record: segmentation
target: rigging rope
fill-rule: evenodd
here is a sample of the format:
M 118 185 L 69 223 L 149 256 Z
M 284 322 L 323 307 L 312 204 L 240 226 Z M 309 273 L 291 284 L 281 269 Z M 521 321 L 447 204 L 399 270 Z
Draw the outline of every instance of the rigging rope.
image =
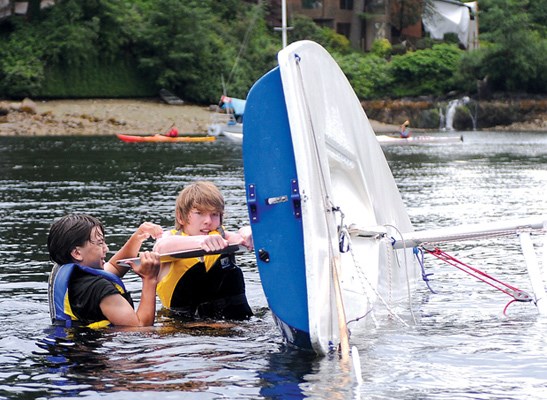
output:
M 401 238 L 403 242 L 403 250 L 405 270 L 406 278 L 407 290 L 409 305 L 409 309 L 414 322 L 416 324 L 416 319 L 413 310 L 412 297 L 410 283 L 410 278 L 408 272 L 407 249 L 407 247 L 401 231 L 394 225 L 389 224 L 385 224 L 384 226 L 393 228 L 397 232 Z M 397 261 L 398 266 L 401 267 L 400 264 L 399 259 L 395 251 L 395 257 Z
M 228 95 L 226 92 L 226 88 L 228 88 L 234 76 L 236 68 L 243 53 L 249 41 L 250 36 L 251 32 L 254 27 L 259 16 L 260 12 L 262 8 L 262 0 L 259 0 L 257 5 L 256 5 L 254 14 L 252 18 L 240 47 L 238 54 L 230 72 L 226 84 L 223 83 L 223 87 L 224 95 Z
M 347 322 L 348 326 L 352 322 L 356 322 L 365 317 L 373 311 L 372 302 L 369 296 L 369 292 L 363 283 L 366 283 L 371 291 L 372 291 L 384 306 L 390 315 L 400 322 L 404 326 L 408 327 L 409 325 L 391 308 L 388 303 L 368 279 L 363 269 L 357 259 L 353 250 L 353 246 L 350 233 L 348 233 L 347 226 L 343 225 L 340 231 L 340 240 L 347 240 L 347 244 L 343 247 L 348 249 L 351 255 L 354 266 L 359 276 L 359 281 L 364 294 L 367 298 L 367 302 L 371 307 L 365 314 Z M 371 315 L 377 326 L 378 325 L 373 313 Z M 386 243 L 386 249 L 389 249 Z M 414 315 L 412 314 L 414 321 L 415 323 Z M 389 239 L 383 238 L 387 241 Z
M 416 247 L 412 250 L 417 259 L 421 269 L 422 279 L 426 284 L 428 288 L 433 294 L 437 294 L 437 292 L 433 290 L 429 283 L 429 276 L 433 275 L 433 273 L 426 274 L 425 270 L 424 255 L 424 251 L 422 247 Z
M 448 264 L 453 266 L 487 284 L 513 298 L 505 307 L 503 312 L 505 313 L 509 305 L 515 302 L 532 302 L 533 298 L 526 292 L 499 280 L 480 270 L 462 262 L 436 247 L 432 250 L 423 247 L 423 250 Z
M 327 227 L 327 232 L 329 233 L 334 231 L 333 221 L 335 217 L 332 213 L 337 209 L 330 199 L 327 184 L 327 175 L 321 162 L 321 154 L 318 135 L 309 105 L 308 97 L 306 91 L 300 62 L 301 60 L 299 54 L 294 55 L 295 64 L 297 68 L 301 94 L 305 101 L 305 115 L 309 124 L 313 148 L 313 161 L 320 175 L 319 186 L 324 213 L 324 220 Z M 330 281 L 336 305 L 336 312 L 338 319 L 338 326 L 340 341 L 340 347 L 343 357 L 349 355 L 349 334 L 341 290 L 341 281 L 339 273 L 340 267 L 339 257 L 335 254 L 337 248 L 332 239 L 332 235 L 328 234 L 328 245 L 329 267 L 332 279 Z M 332 338 L 334 329 L 332 325 L 332 318 L 329 318 L 329 329 Z M 330 302 L 332 308 L 332 299 Z

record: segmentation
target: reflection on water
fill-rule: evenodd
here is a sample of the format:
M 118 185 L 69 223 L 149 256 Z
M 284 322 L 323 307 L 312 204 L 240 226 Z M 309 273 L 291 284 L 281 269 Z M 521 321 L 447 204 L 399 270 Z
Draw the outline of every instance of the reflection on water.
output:
M 118 249 L 139 224 L 147 219 L 169 228 L 173 222 L 173 205 L 178 190 L 194 179 L 210 179 L 220 187 L 226 198 L 226 224 L 230 230 L 247 223 L 241 147 L 222 140 L 215 143 L 157 144 L 125 144 L 108 137 L 54 137 L 50 138 L 0 138 L 1 185 L 0 190 L 0 311 L 3 323 L 0 339 L 0 398 L 20 399 L 70 397 L 154 398 L 179 398 L 182 393 L 193 398 L 309 398 L 332 399 L 362 398 L 393 399 L 491 398 L 538 399 L 547 397 L 547 363 L 546 318 L 538 316 L 531 304 L 512 304 L 506 317 L 502 312 L 508 298 L 458 270 L 426 258 L 426 266 L 435 295 L 422 285 L 411 299 L 417 323 L 408 329 L 394 320 L 380 318 L 379 325 L 352 332 L 351 341 L 360 351 L 364 383 L 358 386 L 350 365 L 334 357 L 322 359 L 284 347 L 267 306 L 252 253 L 239 256 L 255 317 L 242 323 L 183 323 L 160 311 L 156 327 L 141 329 L 80 330 L 50 327 L 47 300 L 47 280 L 50 267 L 44 245 L 51 220 L 70 212 L 88 212 L 104 220 L 109 248 Z M 414 226 L 419 229 L 547 214 L 547 136 L 542 134 L 465 132 L 462 145 L 395 146 L 384 149 Z M 444 250 L 524 290 L 531 290 L 518 242 L 505 238 L 478 243 L 460 243 L 448 245 Z M 135 300 L 139 300 L 140 281 L 133 274 L 125 278 Z
M 36 344 L 45 351 L 39 354 L 43 355 L 48 362 L 50 371 L 60 374 L 67 379 L 62 388 L 77 386 L 79 391 L 84 387 L 88 390 L 113 392 L 130 390 L 135 392 L 159 390 L 164 391 L 200 391 L 208 388 L 208 378 L 214 386 L 219 379 L 233 379 L 232 368 L 245 361 L 252 349 L 246 341 L 246 331 L 250 326 L 221 323 L 210 324 L 202 323 L 183 324 L 179 322 L 170 323 L 164 320 L 159 327 L 140 330 L 112 330 L 99 332 L 82 329 L 69 329 L 59 328 L 46 331 L 49 335 Z

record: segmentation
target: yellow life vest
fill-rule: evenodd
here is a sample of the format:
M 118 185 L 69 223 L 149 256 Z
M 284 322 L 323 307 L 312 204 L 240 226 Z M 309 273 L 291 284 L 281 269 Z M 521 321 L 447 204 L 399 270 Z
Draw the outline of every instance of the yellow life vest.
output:
M 218 254 L 214 255 L 207 255 L 203 257 L 197 257 L 177 260 L 170 263 L 169 272 L 160 281 L 157 286 L 156 291 L 164 307 L 171 307 L 171 300 L 176 287 L 178 283 L 185 273 L 194 266 L 202 262 L 204 263 L 206 271 L 208 271 L 213 267 L 220 257 L 221 255 Z M 169 232 L 173 235 L 189 236 L 183 232 L 173 229 Z M 209 232 L 210 235 L 221 234 L 222 229 Z

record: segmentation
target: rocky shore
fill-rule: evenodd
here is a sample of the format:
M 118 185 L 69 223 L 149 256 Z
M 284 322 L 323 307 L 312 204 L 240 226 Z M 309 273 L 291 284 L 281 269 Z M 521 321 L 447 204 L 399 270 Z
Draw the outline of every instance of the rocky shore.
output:
M 499 95 L 486 99 L 478 100 L 465 96 L 449 99 L 436 99 L 429 97 L 387 100 L 369 100 L 361 103 L 369 118 L 375 119 L 386 122 L 399 123 L 409 119 L 414 130 L 418 127 L 428 130 L 438 130 L 440 126 L 449 126 L 455 130 L 464 131 L 476 130 L 481 131 L 510 131 L 547 132 L 547 97 L 538 95 L 534 96 L 530 95 L 516 95 L 510 96 L 503 96 Z
M 113 135 L 118 133 L 133 134 L 153 134 L 166 132 L 174 123 L 181 134 L 205 134 L 213 113 L 213 107 L 194 105 L 168 105 L 157 99 L 102 99 L 35 101 L 27 99 L 21 102 L 0 101 L 0 136 L 44 136 L 67 135 Z M 547 122 L 543 115 L 532 120 L 501 127 L 496 127 L 490 130 L 536 131 L 547 132 Z M 375 133 L 395 133 L 398 129 L 398 125 L 371 120 Z
M 39 136 L 72 135 L 113 135 L 118 133 L 131 134 L 152 134 L 166 132 L 174 123 L 181 133 L 206 133 L 212 111 L 205 107 L 192 105 L 171 106 L 157 100 L 109 99 L 34 101 L 26 100 L 20 103 L 0 102 L 0 136 Z M 9 110 L 2 115 L 1 110 Z

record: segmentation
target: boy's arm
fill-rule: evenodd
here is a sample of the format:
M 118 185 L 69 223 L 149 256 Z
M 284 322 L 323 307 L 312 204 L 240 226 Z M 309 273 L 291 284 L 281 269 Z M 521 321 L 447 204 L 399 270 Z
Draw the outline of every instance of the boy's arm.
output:
M 224 239 L 219 235 L 198 235 L 192 236 L 170 235 L 157 240 L 153 250 L 161 254 L 162 254 L 194 249 L 202 249 L 209 252 L 223 249 L 228 246 L 228 241 Z
M 127 268 L 117 266 L 116 261 L 123 259 L 137 257 L 143 242 L 151 237 L 155 239 L 160 238 L 163 232 L 161 226 L 148 222 L 143 222 L 122 247 L 104 266 L 104 270 L 111 272 L 120 277 L 123 277 L 128 270 Z
M 253 250 L 254 246 L 251 227 L 249 226 L 244 226 L 239 229 L 237 233 L 225 231 L 225 237 L 230 244 L 240 244 L 244 246 L 249 250 Z
M 126 300 L 120 295 L 113 295 L 105 297 L 100 304 L 101 310 L 105 316 L 113 325 L 124 326 L 149 326 L 154 325 L 156 305 L 156 288 L 158 280 L 158 274 L 160 265 L 159 254 L 150 252 L 143 252 L 140 257 L 140 263 L 133 266 L 133 270 L 142 278 L 142 289 L 140 303 L 136 312 Z

